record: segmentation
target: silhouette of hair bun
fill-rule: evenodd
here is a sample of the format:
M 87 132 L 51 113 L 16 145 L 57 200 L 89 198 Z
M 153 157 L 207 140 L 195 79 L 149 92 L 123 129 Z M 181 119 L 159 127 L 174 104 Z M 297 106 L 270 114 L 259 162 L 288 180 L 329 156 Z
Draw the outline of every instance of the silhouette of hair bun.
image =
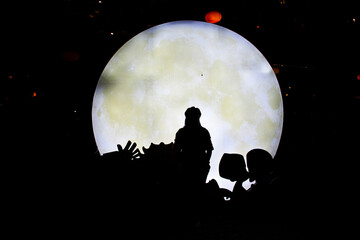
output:
M 193 106 L 189 108 L 185 111 L 185 116 L 187 117 L 191 117 L 189 118 L 195 117 L 199 118 L 201 117 L 201 113 L 200 109 Z

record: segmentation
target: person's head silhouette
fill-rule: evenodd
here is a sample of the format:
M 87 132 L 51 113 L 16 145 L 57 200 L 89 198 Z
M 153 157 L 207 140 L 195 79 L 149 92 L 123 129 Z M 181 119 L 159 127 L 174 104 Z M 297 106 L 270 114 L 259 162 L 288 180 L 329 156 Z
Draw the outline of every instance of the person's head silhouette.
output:
M 220 176 L 231 181 L 238 181 L 243 182 L 249 178 L 249 174 L 246 169 L 244 157 L 240 154 L 234 154 L 224 153 L 220 161 L 219 168 L 219 172 Z
M 197 127 L 201 126 L 200 121 L 201 113 L 200 109 L 197 108 L 193 106 L 193 107 L 188 108 L 185 112 L 185 118 L 186 116 L 185 123 L 185 127 Z
M 247 160 L 247 165 L 250 175 L 250 181 L 257 180 L 257 181 L 262 180 L 268 176 L 268 175 L 271 171 L 272 161 L 273 159 L 270 153 L 263 149 L 252 149 L 252 150 L 248 152 L 246 156 Z

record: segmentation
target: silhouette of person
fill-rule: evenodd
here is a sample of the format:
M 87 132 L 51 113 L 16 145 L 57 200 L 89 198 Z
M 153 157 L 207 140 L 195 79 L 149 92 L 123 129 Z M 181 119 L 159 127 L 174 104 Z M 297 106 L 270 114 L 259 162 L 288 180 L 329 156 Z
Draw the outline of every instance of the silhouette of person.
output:
M 210 134 L 206 128 L 202 127 L 200 121 L 201 113 L 199 109 L 194 107 L 190 107 L 185 112 L 185 126 L 178 130 L 175 136 L 174 147 L 174 154 L 179 166 L 179 193 L 178 197 L 180 209 L 180 215 L 179 222 L 183 229 L 187 229 L 192 228 L 205 211 L 204 206 L 206 187 L 206 179 L 210 168 L 209 164 L 213 148 L 211 140 Z
M 251 186 L 255 187 L 269 185 L 272 179 L 272 167 L 273 159 L 269 152 L 263 149 L 253 149 L 247 153 L 247 166 L 249 170 L 250 176 L 250 181 L 252 181 L 256 180 L 256 183 Z
M 277 181 L 273 174 L 273 159 L 270 153 L 263 149 L 253 149 L 246 154 L 247 161 L 247 166 L 249 171 L 250 177 L 250 181 L 256 180 L 255 184 L 252 184 L 250 189 L 248 189 L 249 197 L 252 206 L 252 210 L 259 216 L 266 218 L 274 218 L 275 216 L 279 216 L 278 196 L 277 196 L 279 192 L 276 190 L 278 186 Z
M 210 133 L 206 128 L 202 127 L 200 121 L 201 113 L 200 109 L 193 107 L 189 107 L 185 112 L 185 126 L 177 131 L 175 138 L 174 147 L 175 155 L 176 153 L 179 158 L 180 163 L 184 177 L 187 178 L 185 181 L 192 185 L 196 185 L 197 186 L 205 184 L 206 180 L 210 167 L 209 163 L 213 149 L 214 149 L 211 140 Z
M 231 202 L 237 204 L 245 201 L 247 190 L 243 188 L 242 183 L 249 178 L 249 174 L 246 169 L 244 157 L 240 154 L 234 154 L 224 153 L 220 161 L 219 168 L 219 172 L 221 177 L 228 179 L 231 181 L 236 181 L 235 185 L 232 192 L 223 191 L 226 197 L 230 197 Z

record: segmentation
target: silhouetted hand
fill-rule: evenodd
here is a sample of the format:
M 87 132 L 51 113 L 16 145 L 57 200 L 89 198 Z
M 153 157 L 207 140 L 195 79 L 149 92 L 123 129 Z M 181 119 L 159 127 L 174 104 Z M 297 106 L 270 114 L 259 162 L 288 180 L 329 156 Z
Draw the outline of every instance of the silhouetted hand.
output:
M 124 149 L 122 147 L 119 143 L 117 146 L 118 150 L 125 159 L 136 160 L 134 159 L 139 159 L 141 156 L 141 154 L 138 148 L 136 148 L 137 144 L 135 143 L 133 143 L 129 140 L 126 145 Z

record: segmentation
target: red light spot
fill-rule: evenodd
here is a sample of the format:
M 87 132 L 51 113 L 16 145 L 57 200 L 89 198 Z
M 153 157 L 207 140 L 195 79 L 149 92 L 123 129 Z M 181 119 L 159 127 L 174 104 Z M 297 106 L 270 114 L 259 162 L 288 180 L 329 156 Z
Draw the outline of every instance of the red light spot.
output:
M 357 74 L 357 79 L 360 80 L 360 73 L 358 76 Z
M 211 23 L 216 23 L 220 21 L 222 17 L 221 13 L 220 13 L 216 11 L 210 11 L 212 12 L 208 12 L 205 17 L 206 22 Z
M 273 70 L 275 74 L 279 74 L 280 70 L 278 67 L 274 67 L 276 68 L 273 68 Z
M 35 92 L 33 92 L 32 97 L 36 97 L 37 95 L 37 93 Z
M 79 60 L 80 58 L 80 54 L 78 52 L 74 51 L 66 51 L 62 53 L 62 59 L 67 62 L 75 62 Z

